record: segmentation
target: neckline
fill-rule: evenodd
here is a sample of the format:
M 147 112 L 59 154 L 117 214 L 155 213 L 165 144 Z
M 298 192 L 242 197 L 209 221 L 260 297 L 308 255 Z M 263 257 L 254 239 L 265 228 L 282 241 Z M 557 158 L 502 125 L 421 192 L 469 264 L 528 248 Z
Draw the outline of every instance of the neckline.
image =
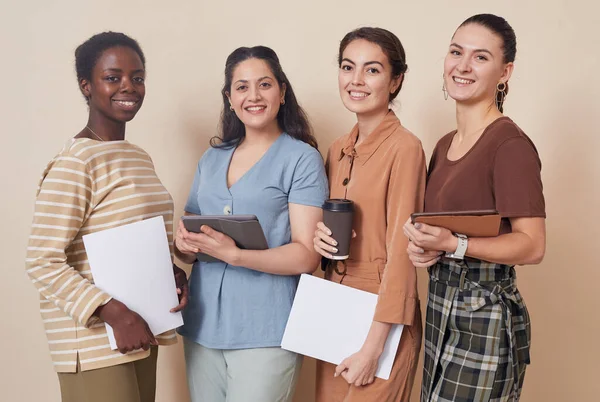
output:
M 224 170 L 224 182 L 226 190 L 231 194 L 232 189 L 241 181 L 251 173 L 266 158 L 274 147 L 286 133 L 282 132 L 277 138 L 268 148 L 262 156 L 241 176 L 229 187 L 228 180 L 228 174 L 234 153 L 238 146 L 232 147 Z
M 478 139 L 464 155 L 458 159 L 454 160 L 449 160 L 448 155 L 449 149 L 458 130 L 454 130 L 444 152 L 444 158 L 446 163 L 451 165 L 459 163 L 471 154 L 478 145 L 482 140 L 490 129 L 494 125 L 501 120 L 506 119 L 511 119 L 507 116 L 502 116 L 497 118 L 487 125 Z
M 355 124 L 345 141 L 342 148 L 339 159 L 341 160 L 344 155 L 353 155 L 363 159 L 366 162 L 388 137 L 396 130 L 391 128 L 397 125 L 401 126 L 401 122 L 392 109 L 388 109 L 388 112 L 384 118 L 368 136 L 363 142 L 356 146 L 356 142 L 358 141 L 358 124 Z

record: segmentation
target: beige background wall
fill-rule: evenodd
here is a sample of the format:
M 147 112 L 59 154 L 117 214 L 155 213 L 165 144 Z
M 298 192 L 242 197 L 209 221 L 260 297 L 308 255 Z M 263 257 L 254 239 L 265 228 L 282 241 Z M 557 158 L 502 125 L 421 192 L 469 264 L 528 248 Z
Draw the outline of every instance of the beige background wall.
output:
M 123 31 L 138 39 L 147 55 L 147 95 L 144 107 L 128 129 L 128 139 L 144 147 L 153 156 L 159 175 L 174 196 L 178 214 L 182 211 L 197 160 L 214 134 L 220 108 L 220 89 L 225 58 L 237 46 L 263 44 L 275 48 L 300 100 L 313 121 L 322 153 L 336 137 L 347 132 L 354 123 L 354 116 L 345 110 L 338 97 L 336 55 L 337 44 L 346 32 L 361 25 L 377 25 L 394 31 L 405 45 L 410 69 L 397 106 L 402 122 L 421 138 L 428 156 L 439 137 L 453 128 L 453 102 L 443 100 L 441 89 L 442 63 L 452 32 L 463 19 L 477 12 L 493 12 L 505 16 L 515 29 L 518 37 L 518 60 L 505 110 L 534 140 L 542 157 L 548 217 L 548 252 L 541 266 L 519 268 L 519 284 L 533 317 L 533 364 L 528 371 L 523 401 L 597 401 L 600 394 L 598 292 L 600 277 L 597 253 L 599 245 L 598 214 L 600 174 L 598 115 L 600 111 L 599 8 L 596 1 L 435 1 L 257 1 L 172 1 L 162 6 L 139 0 L 93 2 L 39 0 L 17 2 L 1 0 L 0 24 L 1 58 L 0 64 L 1 202 L 0 359 L 0 401 L 59 401 L 58 384 L 52 368 L 39 315 L 36 292 L 24 273 L 24 258 L 36 184 L 45 163 L 86 123 L 86 107 L 77 89 L 73 65 L 73 49 L 92 34 L 108 29 Z M 164 349 L 160 359 L 158 402 L 187 401 L 181 347 Z M 307 359 L 295 401 L 312 402 L 314 361 Z M 425 298 L 427 276 L 419 273 L 421 296 Z

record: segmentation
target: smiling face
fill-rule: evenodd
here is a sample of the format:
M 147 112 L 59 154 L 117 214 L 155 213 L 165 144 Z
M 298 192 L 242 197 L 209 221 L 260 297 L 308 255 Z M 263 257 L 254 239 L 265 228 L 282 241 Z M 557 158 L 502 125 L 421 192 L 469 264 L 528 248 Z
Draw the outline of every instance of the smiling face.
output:
M 513 68 L 513 63 L 504 63 L 504 51 L 502 38 L 487 28 L 475 23 L 471 23 L 458 28 L 454 36 L 444 63 L 444 83 L 450 97 L 461 103 L 472 104 L 482 102 L 494 103 L 497 84 L 501 82 L 506 83 L 510 78 Z
M 145 71 L 144 66 L 138 54 L 132 48 L 119 46 L 105 50 L 95 64 L 91 74 L 91 80 L 81 79 L 80 84 L 81 91 L 88 100 L 90 113 L 99 114 L 111 120 L 119 122 L 126 122 L 132 120 L 141 107 L 145 94 Z
M 347 109 L 358 114 L 369 114 L 374 112 L 387 111 L 390 100 L 390 94 L 394 92 L 400 84 L 401 77 L 392 77 L 392 67 L 386 55 L 379 45 L 363 39 L 358 39 L 349 43 L 343 52 L 338 75 L 339 92 L 342 100 Z
M 258 131 L 268 129 L 277 124 L 277 115 L 285 95 L 285 87 L 281 87 L 266 61 L 255 58 L 250 58 L 239 63 L 233 70 L 231 90 L 226 94 L 237 116 L 247 129 L 252 129 Z

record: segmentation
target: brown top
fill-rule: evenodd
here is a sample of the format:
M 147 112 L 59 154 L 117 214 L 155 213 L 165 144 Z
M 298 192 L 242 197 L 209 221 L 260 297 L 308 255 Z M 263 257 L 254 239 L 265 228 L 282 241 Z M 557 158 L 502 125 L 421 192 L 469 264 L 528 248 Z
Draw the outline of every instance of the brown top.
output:
M 347 261 L 347 275 L 359 275 L 366 273 L 363 278 L 371 278 L 374 273 L 380 283 L 378 303 L 374 317 L 375 321 L 412 325 L 418 301 L 415 269 L 407 255 L 407 239 L 403 233 L 403 225 L 412 213 L 422 211 L 426 176 L 426 163 L 420 140 L 403 127 L 394 113 L 390 110 L 383 121 L 358 147 L 354 147 L 359 134 L 357 125 L 349 134 L 338 138 L 330 148 L 327 157 L 327 169 L 330 185 L 330 198 L 347 198 L 355 202 L 353 226 L 357 234 L 350 244 L 350 257 Z
M 511 227 L 508 218 L 525 217 L 545 217 L 545 205 L 540 173 L 541 163 L 535 146 L 526 134 L 508 117 L 501 117 L 490 124 L 470 150 L 461 158 L 455 161 L 448 160 L 447 154 L 456 131 L 447 134 L 437 143 L 430 161 L 425 202 L 425 212 L 442 212 L 493 209 L 497 210 L 503 218 L 500 233 L 511 233 Z

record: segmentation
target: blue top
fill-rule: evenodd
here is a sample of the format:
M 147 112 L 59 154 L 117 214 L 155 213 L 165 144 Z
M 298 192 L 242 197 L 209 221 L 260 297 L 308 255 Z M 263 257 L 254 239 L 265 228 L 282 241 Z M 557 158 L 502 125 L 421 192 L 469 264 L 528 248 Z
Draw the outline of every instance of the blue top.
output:
M 320 207 L 328 196 L 328 185 L 322 157 L 315 148 L 284 133 L 274 142 L 259 161 L 231 186 L 227 188 L 227 174 L 230 162 L 235 149 L 211 148 L 200 159 L 185 210 L 190 213 L 200 215 L 252 214 L 256 215 L 263 229 L 270 249 L 291 243 L 291 233 L 288 203 Z M 178 330 L 180 334 L 208 348 L 221 349 L 233 349 L 280 346 L 300 275 L 288 276 L 269 274 L 220 262 L 198 262 L 194 264 L 190 280 L 190 301 L 183 313 L 185 325 Z

